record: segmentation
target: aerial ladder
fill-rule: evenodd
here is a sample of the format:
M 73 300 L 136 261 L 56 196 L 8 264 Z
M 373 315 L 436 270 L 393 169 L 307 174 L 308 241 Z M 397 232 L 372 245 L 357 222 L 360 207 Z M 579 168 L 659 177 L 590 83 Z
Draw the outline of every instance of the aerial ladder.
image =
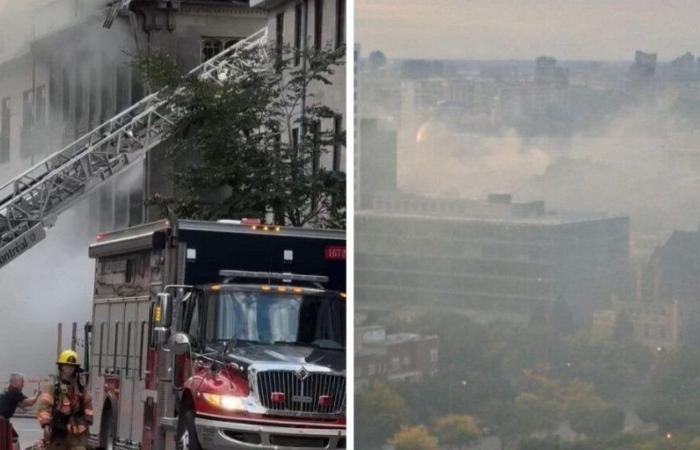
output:
M 162 90 L 151 94 L 92 130 L 64 148 L 54 153 L 0 187 L 0 269 L 45 238 L 47 229 L 53 226 L 59 214 L 68 209 L 101 185 L 117 176 L 143 158 L 147 152 L 161 143 L 175 126 L 180 112 L 172 102 L 172 91 Z M 237 72 L 237 52 L 244 50 L 259 50 L 264 53 L 267 42 L 267 30 L 264 28 L 242 40 L 190 71 L 189 75 L 220 84 Z

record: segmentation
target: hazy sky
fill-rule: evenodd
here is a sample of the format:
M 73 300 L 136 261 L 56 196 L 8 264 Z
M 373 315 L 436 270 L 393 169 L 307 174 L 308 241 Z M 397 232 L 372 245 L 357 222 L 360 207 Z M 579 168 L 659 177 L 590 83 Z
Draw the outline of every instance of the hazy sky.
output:
M 700 2 L 695 0 L 403 0 L 355 0 L 356 39 L 361 44 L 364 55 L 375 49 L 381 49 L 390 57 L 502 59 L 529 59 L 545 54 L 562 59 L 631 60 L 636 49 L 659 53 L 659 59 L 666 62 L 687 51 L 700 54 Z

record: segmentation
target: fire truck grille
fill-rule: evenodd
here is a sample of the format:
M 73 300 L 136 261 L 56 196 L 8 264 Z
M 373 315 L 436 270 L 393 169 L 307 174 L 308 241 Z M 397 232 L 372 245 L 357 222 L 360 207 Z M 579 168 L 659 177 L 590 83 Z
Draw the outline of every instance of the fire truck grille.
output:
M 269 410 L 273 411 L 297 413 L 332 414 L 340 414 L 344 406 L 346 393 L 345 377 L 341 375 L 310 373 L 303 373 L 303 377 L 296 371 L 260 371 L 257 376 L 259 394 L 262 405 Z

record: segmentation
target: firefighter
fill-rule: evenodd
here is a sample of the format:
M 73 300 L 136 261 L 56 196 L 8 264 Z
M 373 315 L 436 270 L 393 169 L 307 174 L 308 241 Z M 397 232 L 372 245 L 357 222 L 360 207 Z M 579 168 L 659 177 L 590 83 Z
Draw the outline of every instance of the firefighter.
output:
M 58 372 L 55 383 L 44 388 L 39 396 L 37 417 L 44 433 L 43 445 L 48 450 L 85 450 L 87 446 L 88 431 L 93 419 L 93 414 L 91 398 L 80 378 L 79 371 L 78 356 L 74 350 L 65 350 L 60 355 L 57 362 Z

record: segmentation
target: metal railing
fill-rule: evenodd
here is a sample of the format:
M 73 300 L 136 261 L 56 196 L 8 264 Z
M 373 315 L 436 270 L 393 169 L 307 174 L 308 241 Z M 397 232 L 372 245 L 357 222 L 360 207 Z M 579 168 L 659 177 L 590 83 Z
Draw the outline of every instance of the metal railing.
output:
M 148 96 L 100 125 L 64 148 L 54 153 L 0 187 L 0 267 L 6 265 L 45 237 L 44 227 L 50 227 L 60 213 L 69 208 L 88 193 L 144 156 L 146 152 L 161 143 L 176 122 L 178 111 L 172 105 L 170 92 L 160 91 Z M 236 51 L 264 48 L 267 41 L 267 29 L 262 29 L 220 53 L 191 71 L 190 75 L 221 84 L 236 71 Z

